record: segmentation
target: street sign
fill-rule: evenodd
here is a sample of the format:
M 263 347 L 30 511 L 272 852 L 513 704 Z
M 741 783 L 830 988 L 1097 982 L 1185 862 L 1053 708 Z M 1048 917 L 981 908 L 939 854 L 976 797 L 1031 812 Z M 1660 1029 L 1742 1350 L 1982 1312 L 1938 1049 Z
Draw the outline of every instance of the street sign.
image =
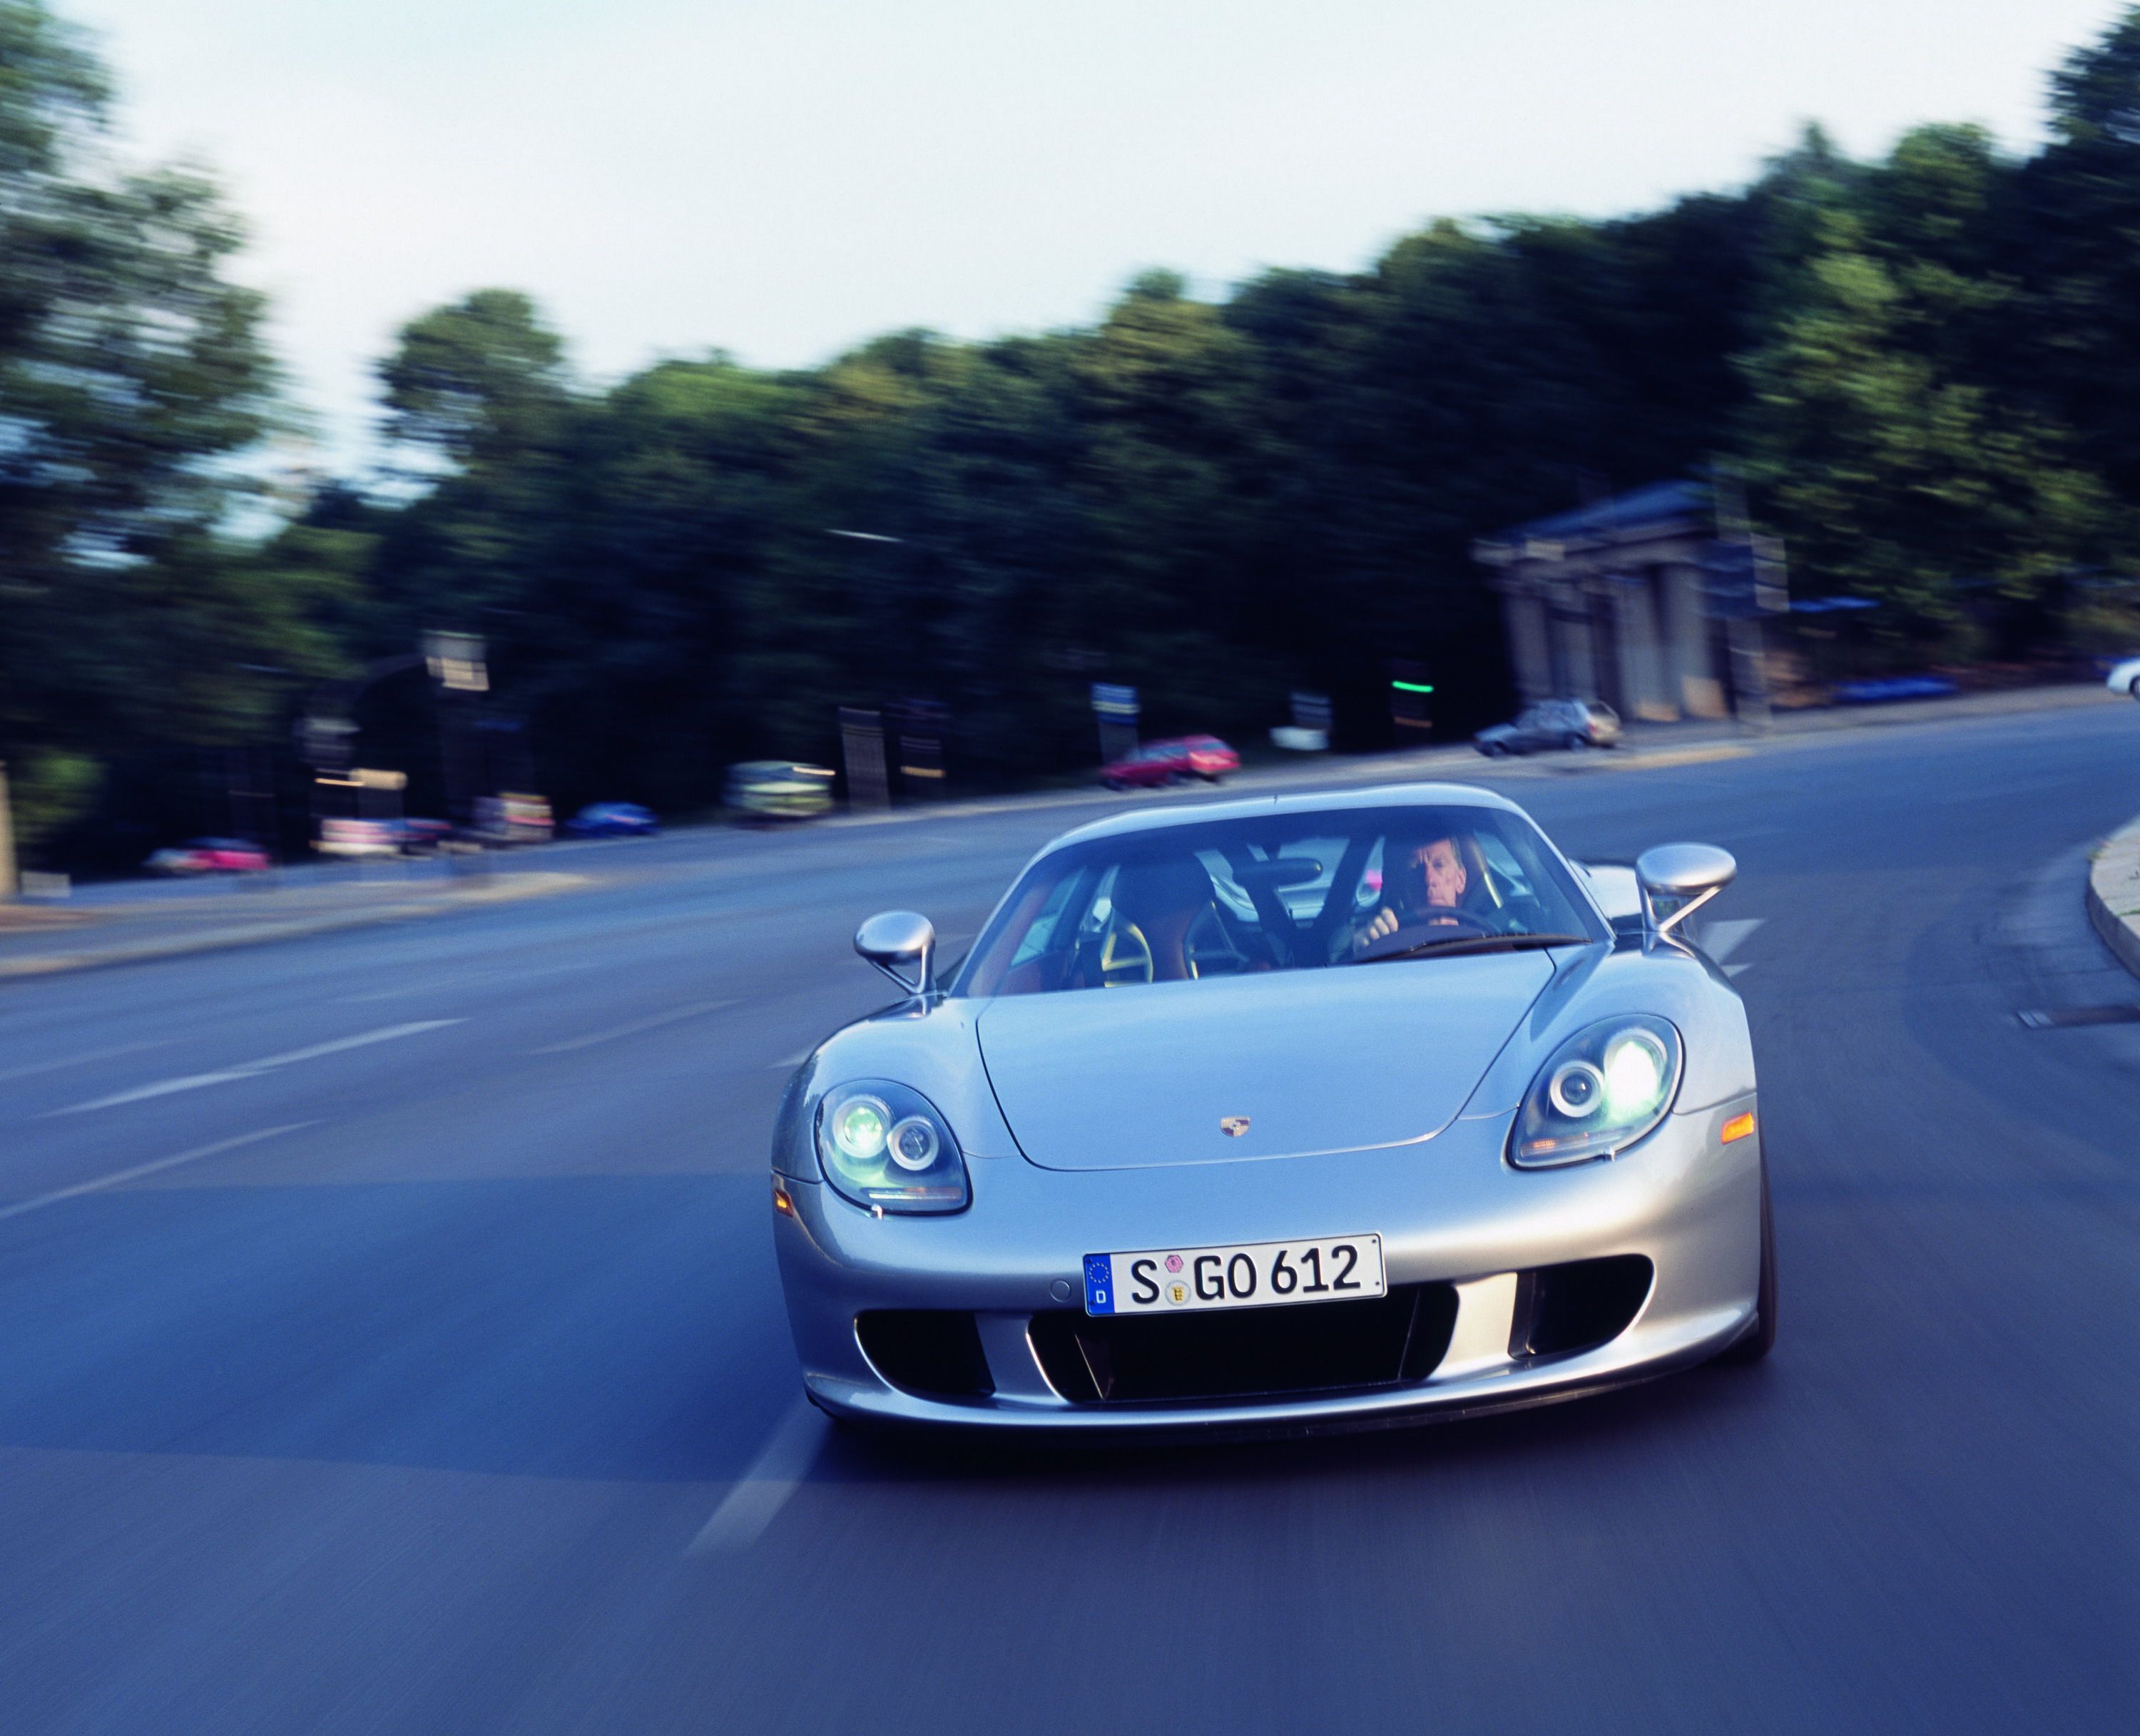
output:
M 350 765 L 351 739 L 357 732 L 354 721 L 346 717 L 314 714 L 303 717 L 297 726 L 301 757 L 317 772 L 341 772 Z
M 1141 710 L 1137 688 L 1128 685 L 1093 683 L 1091 689 L 1092 706 L 1097 719 L 1101 758 L 1103 765 L 1126 758 L 1136 750 Z
M 423 650 L 429 676 L 449 690 L 481 693 L 488 690 L 485 641 L 480 635 L 453 632 L 428 631 L 423 635 Z
M 940 797 L 944 777 L 943 738 L 949 713 L 941 703 L 925 699 L 911 698 L 896 702 L 889 711 L 897 743 L 896 766 L 907 792 Z
M 1429 699 L 1436 690 L 1423 664 L 1411 661 L 1393 660 L 1389 663 L 1391 719 L 1400 744 L 1423 738 L 1432 732 L 1432 719 Z
M 838 714 L 847 780 L 847 794 L 851 808 L 881 809 L 890 806 L 881 714 L 866 708 L 841 707 Z

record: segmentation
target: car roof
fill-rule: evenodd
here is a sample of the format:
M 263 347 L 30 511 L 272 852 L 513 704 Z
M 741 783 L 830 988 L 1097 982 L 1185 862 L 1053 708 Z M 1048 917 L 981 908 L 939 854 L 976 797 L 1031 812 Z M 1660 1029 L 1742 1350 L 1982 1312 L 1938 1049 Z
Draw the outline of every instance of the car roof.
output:
M 1416 782 L 1385 785 L 1356 790 L 1328 791 L 1206 802 L 1182 802 L 1137 809 L 1099 820 L 1063 834 L 1050 844 L 1049 849 L 1069 843 L 1233 818 L 1302 812 L 1334 812 L 1404 806 L 1460 806 L 1523 813 L 1519 805 L 1483 787 L 1448 782 Z

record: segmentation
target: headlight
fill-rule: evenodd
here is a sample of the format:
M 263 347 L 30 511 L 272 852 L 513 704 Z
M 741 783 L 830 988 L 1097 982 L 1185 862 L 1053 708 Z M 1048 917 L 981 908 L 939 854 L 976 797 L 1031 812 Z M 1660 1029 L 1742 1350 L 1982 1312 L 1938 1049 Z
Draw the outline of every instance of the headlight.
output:
M 1682 1053 L 1679 1034 L 1666 1020 L 1632 1014 L 1590 1026 L 1560 1046 L 1549 1057 L 1527 1094 L 1509 1140 L 1509 1160 L 1521 1168 L 1556 1165 L 1615 1153 L 1653 1130 L 1671 1107 L 1681 1075 Z
M 913 1090 L 889 1081 L 861 1081 L 828 1091 L 817 1106 L 817 1145 L 824 1173 L 837 1191 L 864 1207 L 891 1213 L 920 1214 L 955 1212 L 969 1204 L 969 1189 L 962 1155 L 946 1122 L 930 1104 Z

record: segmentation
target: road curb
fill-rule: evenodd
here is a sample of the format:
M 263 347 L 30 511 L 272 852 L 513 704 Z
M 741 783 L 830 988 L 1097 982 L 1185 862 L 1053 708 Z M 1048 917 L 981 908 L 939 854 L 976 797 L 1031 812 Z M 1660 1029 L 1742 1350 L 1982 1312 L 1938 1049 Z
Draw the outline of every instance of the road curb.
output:
M 444 915 L 578 890 L 595 884 L 594 876 L 552 870 L 536 870 L 498 876 L 488 884 L 459 890 L 440 897 L 282 921 L 263 922 L 106 948 L 0 960 L 0 983 L 236 949 Z
M 2085 898 L 2088 917 L 2097 932 L 2128 970 L 2140 977 L 2140 818 L 2137 818 L 2108 837 L 2094 851 L 2089 867 Z

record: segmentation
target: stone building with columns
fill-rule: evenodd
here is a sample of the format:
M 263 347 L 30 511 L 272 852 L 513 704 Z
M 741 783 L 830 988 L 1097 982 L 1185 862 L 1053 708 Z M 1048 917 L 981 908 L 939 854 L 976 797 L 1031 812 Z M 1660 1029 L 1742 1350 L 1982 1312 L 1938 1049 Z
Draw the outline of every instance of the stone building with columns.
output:
M 1563 696 L 1601 699 L 1628 718 L 1657 721 L 1724 717 L 1733 710 L 1732 659 L 1725 621 L 1711 605 L 1706 569 L 1718 545 L 1711 496 L 1706 483 L 1683 480 L 1654 483 L 1582 508 L 1513 527 L 1474 543 L 1474 557 L 1490 571 L 1501 602 L 1517 688 L 1524 704 Z

